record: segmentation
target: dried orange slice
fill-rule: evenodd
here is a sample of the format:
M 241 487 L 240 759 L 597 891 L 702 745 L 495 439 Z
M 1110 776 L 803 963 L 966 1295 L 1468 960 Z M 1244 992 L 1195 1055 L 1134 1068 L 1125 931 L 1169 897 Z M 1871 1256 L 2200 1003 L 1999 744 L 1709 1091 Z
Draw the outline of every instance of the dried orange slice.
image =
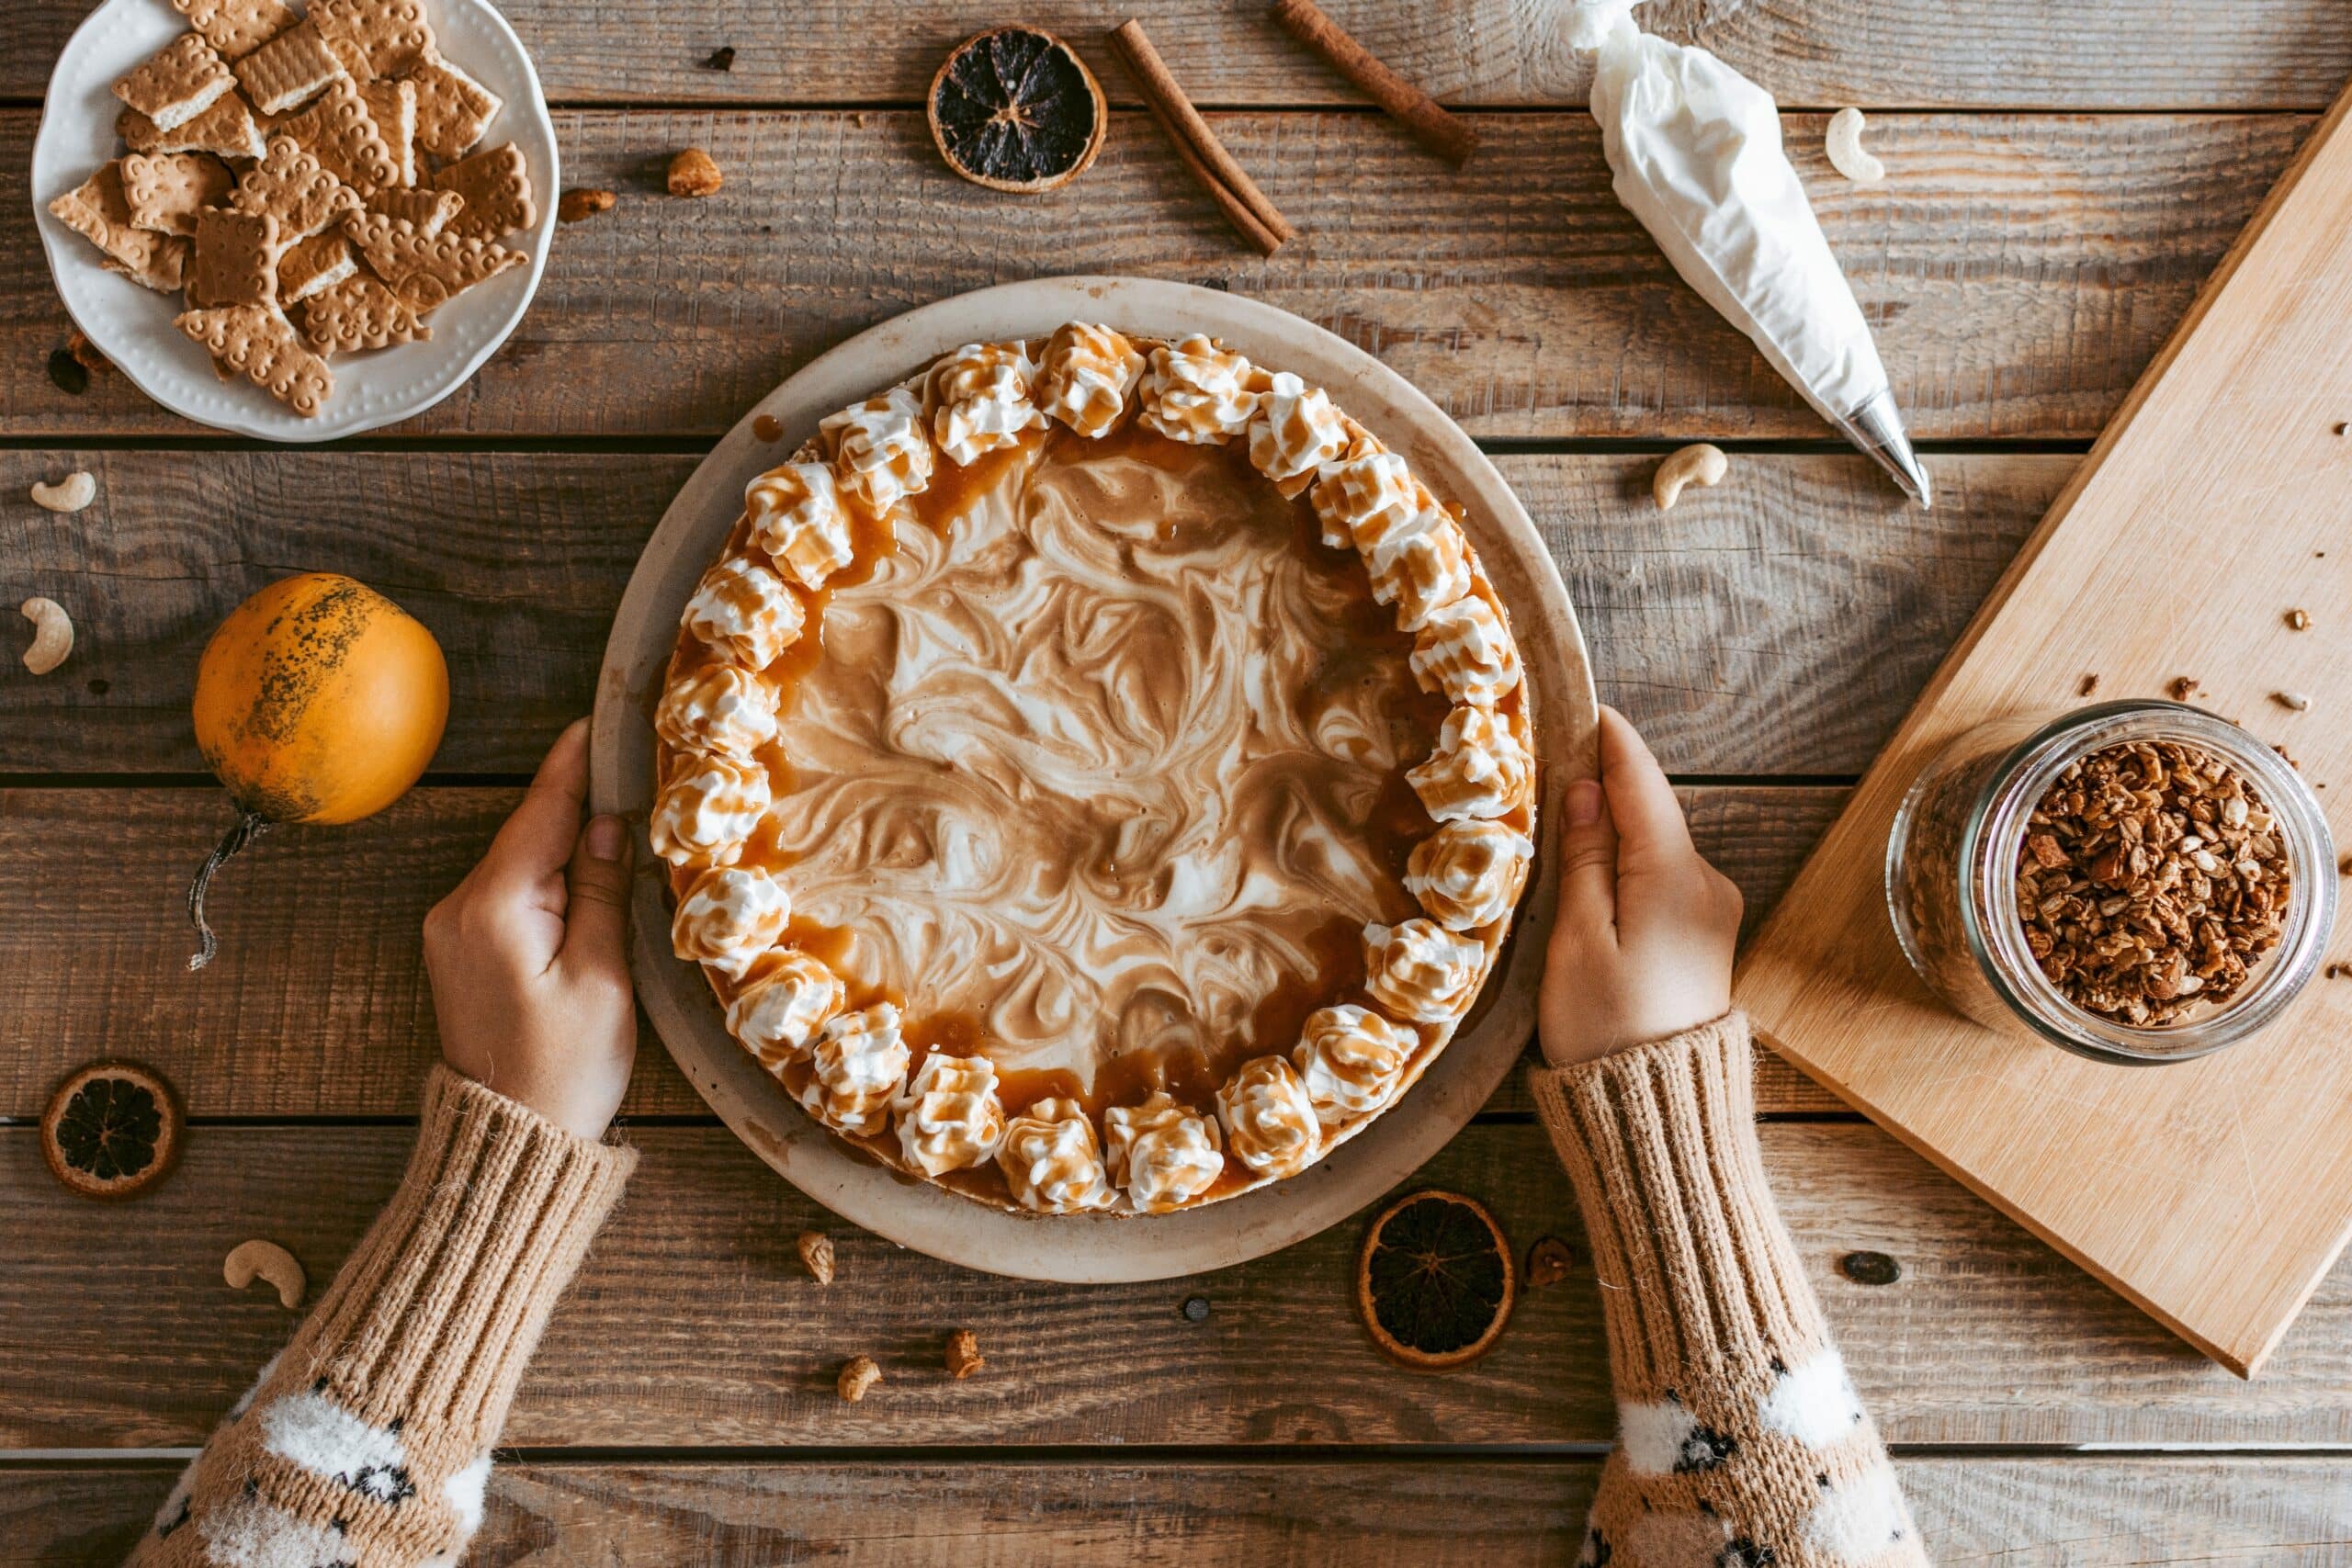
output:
M 67 1078 L 55 1092 L 41 1122 L 42 1154 L 53 1175 L 72 1191 L 94 1199 L 124 1199 L 148 1189 L 170 1171 L 181 1144 L 182 1115 L 170 1086 L 152 1070 L 125 1062 L 105 1062 L 88 1065 Z
M 1357 1270 L 1358 1306 L 1372 1337 L 1383 1350 L 1409 1368 L 1441 1370 L 1464 1365 L 1491 1348 L 1508 1322 L 1518 1287 L 1510 1246 L 1491 1213 L 1474 1199 L 1448 1191 L 1422 1190 L 1401 1198 L 1375 1218 L 1365 1237 Z
M 1100 151 L 1108 123 L 1107 102 L 1097 80 L 1067 43 L 1042 29 L 1015 25 L 985 31 L 959 44 L 935 73 L 927 100 L 929 125 L 942 155 L 958 175 L 989 188 L 1018 193 L 1040 192 L 1063 185 L 1088 167 Z

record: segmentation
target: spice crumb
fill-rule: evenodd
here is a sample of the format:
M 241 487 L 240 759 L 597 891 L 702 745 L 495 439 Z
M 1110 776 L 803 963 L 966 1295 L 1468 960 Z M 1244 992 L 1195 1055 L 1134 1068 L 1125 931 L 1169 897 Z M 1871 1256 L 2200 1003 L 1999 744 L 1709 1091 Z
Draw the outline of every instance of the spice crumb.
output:
M 2299 692 L 2281 691 L 2272 693 L 2272 700 L 2290 710 L 2300 712 L 2310 710 L 2312 701 L 2308 695 Z
M 705 68 L 721 72 L 730 72 L 736 58 L 736 49 L 731 46 L 725 46 L 715 51 L 704 62 Z
M 2297 631 L 2308 630 L 2312 623 L 2309 614 L 2301 608 L 2295 608 L 2287 612 L 2285 617 L 2286 624 L 2291 629 Z
M 2185 702 L 2199 689 L 2199 682 L 2193 678 L 2184 675 L 2175 677 L 2166 686 L 2167 694 L 2174 702 Z
M 2085 674 L 2081 679 L 2077 690 L 2078 696 L 2086 698 L 2094 694 L 2098 689 L 2100 679 L 2099 675 L 2094 672 Z

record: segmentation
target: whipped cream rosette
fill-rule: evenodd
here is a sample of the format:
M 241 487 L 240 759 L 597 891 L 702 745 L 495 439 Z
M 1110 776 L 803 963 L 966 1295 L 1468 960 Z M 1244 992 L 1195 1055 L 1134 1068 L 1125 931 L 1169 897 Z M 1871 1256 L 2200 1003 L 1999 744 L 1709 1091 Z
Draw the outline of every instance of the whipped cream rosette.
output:
M 1012 1197 L 1025 1209 L 1044 1213 L 1074 1213 L 1113 1208 L 1120 1199 L 1111 1183 L 1095 1127 L 1084 1107 L 1075 1100 L 1047 1097 L 1009 1120 L 996 1156 Z
M 924 427 L 921 400 L 911 389 L 903 386 L 820 421 L 820 437 L 830 441 L 836 457 L 836 478 L 842 491 L 859 498 L 875 514 L 881 514 L 904 498 L 927 490 L 935 467 L 933 441 Z
M 1253 369 L 1243 355 L 1226 350 L 1204 335 L 1197 334 L 1154 348 L 1149 356 L 1149 367 L 1140 384 L 1138 421 L 1148 429 L 1179 442 L 1221 445 L 1245 434 L 1259 404 L 1259 393 L 1252 388 Z
M 1006 1116 L 998 1092 L 995 1065 L 988 1056 L 953 1056 L 935 1053 L 926 1057 L 895 1106 L 900 1146 L 909 1163 L 931 1178 L 981 1164 L 995 1156 L 1006 1132 Z
M 1217 1094 L 1217 1111 L 1228 1150 L 1253 1171 L 1269 1178 L 1286 1176 L 1305 1168 L 1318 1150 L 1321 1126 L 1313 1102 L 1293 1063 L 1279 1055 L 1266 1055 L 1247 1061 Z
M 770 873 L 759 867 L 730 866 L 707 868 L 695 878 L 680 899 L 672 923 L 673 949 L 676 956 L 712 966 L 731 978 L 741 978 L 755 960 L 778 943 L 789 920 L 792 908 L 787 891 Z
M 1509 828 L 1492 820 L 1470 819 L 1448 823 L 1413 850 L 1404 881 L 1428 914 L 1450 930 L 1467 932 L 1504 919 L 1515 904 L 1534 853 L 1531 840 Z
M 1423 690 L 1441 692 L 1453 703 L 1490 706 L 1520 684 L 1521 673 L 1516 644 L 1494 606 L 1478 595 L 1467 594 L 1432 611 L 1419 629 L 1409 665 Z
M 1364 933 L 1367 994 L 1384 1010 L 1403 1019 L 1430 1023 L 1450 1022 L 1467 1010 L 1483 977 L 1488 953 L 1479 941 L 1450 931 L 1431 919 L 1416 918 L 1394 927 L 1369 925 Z
M 933 434 L 939 452 L 959 467 L 968 466 L 985 454 L 1016 446 L 1023 431 L 1043 425 L 1046 418 L 1032 400 L 1038 367 L 1021 344 L 968 344 L 936 364 L 930 379 Z
M 1148 1213 L 1169 1212 L 1204 1194 L 1224 1171 L 1224 1162 L 1216 1122 L 1191 1111 L 1162 1090 L 1139 1106 L 1112 1108 L 1104 1113 L 1104 1135 L 1109 1172 L 1136 1209 Z
M 1294 497 L 1306 491 L 1323 466 L 1342 457 L 1350 439 L 1345 422 L 1321 388 L 1308 388 L 1298 377 L 1286 371 L 1272 375 L 1270 389 L 1261 395 L 1258 409 L 1249 427 L 1250 456 L 1255 469 L 1284 495 Z
M 820 960 L 797 949 L 781 949 L 754 961 L 727 1012 L 729 1031 L 772 1073 L 779 1073 L 786 1063 L 805 1058 L 829 1021 L 842 1010 L 845 989 L 840 977 Z
M 1167 1213 L 1295 1176 L 1395 1105 L 1448 1043 L 1495 964 L 1530 867 L 1535 812 L 1527 671 L 1460 516 L 1323 389 L 1196 333 L 1172 342 L 1073 321 L 1037 340 L 967 345 L 820 424 L 819 439 L 747 487 L 742 518 L 688 602 L 655 721 L 662 781 L 649 832 L 671 869 L 673 951 L 705 968 L 741 1043 L 815 1119 L 895 1168 L 981 1201 L 1044 1215 Z M 1363 939 L 1333 950 L 1334 921 Z M 1333 549 L 1301 548 L 1302 523 Z
M 654 852 L 673 865 L 731 863 L 773 803 L 769 774 L 757 763 L 727 756 L 695 752 L 676 752 L 667 777 L 655 800 L 647 826 Z
M 1321 542 L 1330 547 L 1364 548 L 1397 531 L 1421 509 L 1423 495 L 1403 457 L 1386 451 L 1373 451 L 1334 461 L 1322 473 L 1311 491 L 1311 501 L 1321 525 Z
M 756 672 L 731 665 L 713 665 L 669 683 L 657 705 L 653 722 L 658 735 L 674 747 L 745 760 L 775 737 L 779 689 Z
M 1487 706 L 1463 705 L 1451 710 L 1430 759 L 1405 775 L 1430 816 L 1441 823 L 1502 817 L 1526 805 L 1532 792 L 1532 761 L 1506 721 Z
M 899 1009 L 887 1001 L 856 1011 L 839 1013 L 825 1022 L 808 1055 L 809 1077 L 797 1096 L 803 1107 L 826 1125 L 857 1135 L 881 1133 L 907 1073 L 910 1054 L 902 1038 Z
M 687 604 L 681 623 L 687 634 L 730 662 L 751 670 L 763 670 L 801 637 L 806 613 L 801 599 L 774 569 L 747 556 L 729 556 L 707 571 Z
M 1096 438 L 1108 434 L 1124 414 L 1130 395 L 1146 369 L 1147 358 L 1128 337 L 1105 326 L 1072 322 L 1058 328 L 1048 339 L 1035 388 L 1035 401 L 1040 410 L 1082 437 Z
M 775 570 L 806 588 L 816 590 L 853 560 L 854 546 L 833 469 L 821 463 L 795 461 L 774 468 L 752 481 L 746 491 L 746 508 L 752 538 L 775 564 Z

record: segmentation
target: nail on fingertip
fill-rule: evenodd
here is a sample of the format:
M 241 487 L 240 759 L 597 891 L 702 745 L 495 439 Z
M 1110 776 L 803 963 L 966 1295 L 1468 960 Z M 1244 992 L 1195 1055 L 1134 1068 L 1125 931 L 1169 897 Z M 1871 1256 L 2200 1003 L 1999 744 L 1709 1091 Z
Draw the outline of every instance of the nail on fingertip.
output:
M 618 861 L 624 845 L 624 827 L 618 817 L 606 815 L 594 818 L 588 825 L 586 838 L 588 854 L 594 859 L 606 862 Z
M 1570 826 L 1587 826 L 1598 822 L 1601 817 L 1602 800 L 1601 785 L 1595 780 L 1586 779 L 1573 782 L 1568 788 L 1566 804 Z

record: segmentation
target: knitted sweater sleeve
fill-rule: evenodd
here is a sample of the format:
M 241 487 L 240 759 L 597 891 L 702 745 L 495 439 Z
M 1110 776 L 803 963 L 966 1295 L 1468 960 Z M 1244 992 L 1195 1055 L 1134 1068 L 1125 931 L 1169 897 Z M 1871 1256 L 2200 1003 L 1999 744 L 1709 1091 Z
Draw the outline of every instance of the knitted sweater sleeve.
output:
M 1571 1177 L 1588 1232 L 1604 1313 L 1620 1424 L 1619 1443 L 1604 1468 L 1581 1561 L 1589 1568 L 1663 1568 L 1673 1563 L 1743 1568 L 1923 1568 L 1928 1562 L 1879 1437 L 1857 1397 L 1766 1184 L 1754 1124 L 1751 1048 L 1746 1019 L 1736 1011 L 1708 1025 L 1573 1068 L 1532 1072 L 1537 1108 Z
M 493 1441 L 548 1317 L 635 1168 L 635 1151 L 583 1140 L 446 1067 L 435 1067 L 426 1086 L 420 1136 L 400 1188 L 316 1306 L 182 1476 L 130 1561 L 138 1568 L 269 1563 L 389 1568 L 457 1563 L 481 1517 Z

